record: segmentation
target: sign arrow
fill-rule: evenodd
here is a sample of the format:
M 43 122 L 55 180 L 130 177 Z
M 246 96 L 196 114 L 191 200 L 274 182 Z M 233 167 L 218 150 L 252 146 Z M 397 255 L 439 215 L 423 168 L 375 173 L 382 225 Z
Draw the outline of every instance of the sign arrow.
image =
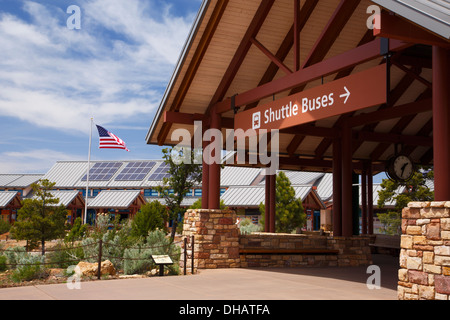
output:
M 346 104 L 351 93 L 349 92 L 346 86 L 344 86 L 344 88 L 346 92 L 345 94 L 340 95 L 340 98 L 346 97 L 345 102 L 344 100 L 344 104 Z

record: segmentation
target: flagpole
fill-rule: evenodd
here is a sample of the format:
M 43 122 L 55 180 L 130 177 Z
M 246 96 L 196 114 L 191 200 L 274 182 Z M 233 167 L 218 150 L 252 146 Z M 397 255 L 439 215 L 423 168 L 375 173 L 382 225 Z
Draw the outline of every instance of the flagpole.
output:
M 91 117 L 90 122 L 90 128 L 89 147 L 88 156 L 87 173 L 86 188 L 85 201 L 85 205 L 84 224 L 88 223 L 87 222 L 87 218 L 88 202 L 89 182 L 90 163 L 91 155 L 92 135 L 92 131 L 93 117 Z

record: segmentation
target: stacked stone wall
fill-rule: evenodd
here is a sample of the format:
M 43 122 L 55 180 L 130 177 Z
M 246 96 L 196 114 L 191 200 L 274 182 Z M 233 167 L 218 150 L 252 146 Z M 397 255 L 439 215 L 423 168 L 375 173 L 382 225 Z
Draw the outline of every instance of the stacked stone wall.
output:
M 236 215 L 234 211 L 222 210 L 192 209 L 185 213 L 183 229 L 183 236 L 188 237 L 194 236 L 194 273 L 196 269 L 235 268 L 240 267 L 239 250 L 239 230 L 236 224 Z
M 243 250 L 251 249 L 284 250 L 288 249 L 310 250 L 326 251 L 319 253 L 303 254 L 281 253 L 268 255 L 255 253 L 249 254 L 241 254 L 241 267 L 315 267 L 319 266 L 336 267 L 368 265 L 372 263 L 369 242 L 369 238 L 361 237 L 335 237 L 299 234 L 300 235 L 289 234 L 253 233 L 253 234 L 240 236 L 240 248 Z
M 426 300 L 448 300 L 450 295 L 450 202 L 412 202 L 402 211 L 402 229 L 399 276 L 398 287 L 398 298 L 401 300 L 415 300 L 419 299 Z

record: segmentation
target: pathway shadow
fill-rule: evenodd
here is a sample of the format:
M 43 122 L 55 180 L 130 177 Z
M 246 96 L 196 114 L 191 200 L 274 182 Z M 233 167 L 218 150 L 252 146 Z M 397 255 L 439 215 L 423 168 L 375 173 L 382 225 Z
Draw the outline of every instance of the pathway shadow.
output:
M 367 266 L 363 266 L 361 267 L 316 267 L 294 268 L 264 268 L 265 271 L 309 276 L 336 279 L 347 281 L 351 281 L 365 284 L 372 273 L 367 273 Z M 380 267 L 381 273 L 381 287 L 386 289 L 397 290 L 399 262 L 399 258 L 388 255 L 380 254 L 372 254 L 373 265 Z M 260 268 L 254 268 L 260 270 Z

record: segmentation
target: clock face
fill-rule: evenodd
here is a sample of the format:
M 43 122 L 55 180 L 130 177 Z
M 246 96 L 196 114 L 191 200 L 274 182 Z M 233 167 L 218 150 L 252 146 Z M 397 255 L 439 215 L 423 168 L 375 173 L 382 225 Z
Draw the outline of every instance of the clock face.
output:
M 397 157 L 396 157 L 393 162 L 393 172 L 395 175 L 397 179 L 404 181 L 408 180 L 412 175 L 414 171 L 413 164 L 410 158 L 406 156 L 401 155 Z

